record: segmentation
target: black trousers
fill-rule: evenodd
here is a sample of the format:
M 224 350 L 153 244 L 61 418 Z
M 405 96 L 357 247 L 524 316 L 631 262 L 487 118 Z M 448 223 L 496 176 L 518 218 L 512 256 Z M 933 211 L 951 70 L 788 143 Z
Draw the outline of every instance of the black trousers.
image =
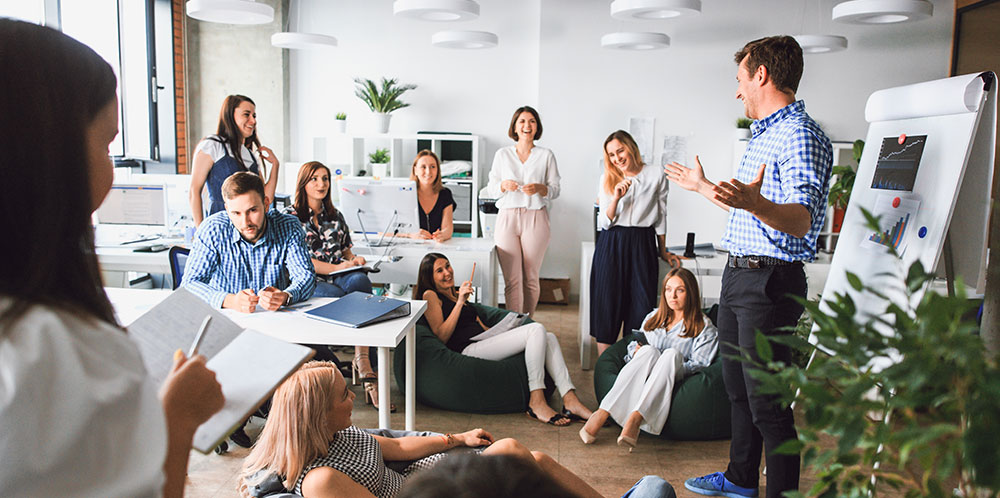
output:
M 658 264 L 656 234 L 652 227 L 626 227 L 616 226 L 601 232 L 595 246 L 590 282 L 590 333 L 599 343 L 612 344 L 618 340 L 618 332 L 624 326 L 624 334 L 630 334 L 632 330 L 640 328 L 644 317 L 656 307 L 657 292 Z
M 790 295 L 805 297 L 807 288 L 803 266 L 799 264 L 750 269 L 727 267 L 724 272 L 717 324 L 723 358 L 724 380 L 732 411 L 732 436 L 729 465 L 725 473 L 727 479 L 739 486 L 757 488 L 759 481 L 759 470 L 762 446 L 765 451 L 767 470 L 767 497 L 779 497 L 783 491 L 799 489 L 800 456 L 774 454 L 773 450 L 786 440 L 797 438 L 792 410 L 788 408 L 781 408 L 775 397 L 757 394 L 757 383 L 749 373 L 751 366 L 728 356 L 740 354 L 734 347 L 738 346 L 758 360 L 755 342 L 755 331 L 759 330 L 766 335 L 788 334 L 780 328 L 795 326 L 803 311 L 803 306 L 792 299 Z M 789 361 L 790 353 L 789 348 L 771 343 L 775 361 Z

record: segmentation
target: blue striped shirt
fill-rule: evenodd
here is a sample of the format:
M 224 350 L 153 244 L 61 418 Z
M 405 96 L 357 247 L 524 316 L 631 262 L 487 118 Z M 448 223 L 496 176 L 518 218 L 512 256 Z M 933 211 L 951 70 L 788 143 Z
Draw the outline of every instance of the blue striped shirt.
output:
M 757 255 L 767 256 L 787 261 L 814 261 L 817 237 L 824 223 L 832 164 L 832 145 L 820 128 L 805 111 L 804 101 L 799 100 L 750 125 L 753 133 L 736 175 L 739 181 L 749 183 L 755 179 L 762 164 L 767 164 L 761 192 L 762 196 L 777 204 L 797 203 L 806 207 L 811 217 L 810 229 L 804 237 L 799 238 L 770 227 L 743 209 L 730 209 L 727 227 L 722 243 L 729 249 L 730 253 L 738 256 Z
M 683 368 L 686 375 L 690 375 L 709 366 L 716 356 L 719 349 L 717 329 L 706 316 L 705 325 L 701 332 L 695 337 L 680 337 L 685 331 L 685 326 L 683 320 L 669 329 L 657 328 L 650 331 L 641 330 L 644 334 L 649 345 L 661 352 L 669 348 L 677 350 L 684 358 Z M 632 359 L 638 346 L 637 341 L 631 341 L 627 347 L 626 363 Z M 658 311 L 658 307 L 648 314 L 641 323 L 645 324 Z
M 220 308 L 226 296 L 248 288 L 258 292 L 265 287 L 273 286 L 290 294 L 289 304 L 305 300 L 312 296 L 315 286 L 314 268 L 304 244 L 304 233 L 300 223 L 295 217 L 272 210 L 266 213 L 266 225 L 260 238 L 253 244 L 245 240 L 224 211 L 216 213 L 206 218 L 198 228 L 190 255 L 185 266 L 182 285 L 211 305 Z

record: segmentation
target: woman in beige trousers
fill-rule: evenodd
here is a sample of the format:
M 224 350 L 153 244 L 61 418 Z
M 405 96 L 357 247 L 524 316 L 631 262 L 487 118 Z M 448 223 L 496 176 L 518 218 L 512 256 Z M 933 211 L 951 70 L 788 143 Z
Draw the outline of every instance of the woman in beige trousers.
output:
M 496 199 L 499 210 L 494 237 L 505 284 L 505 303 L 508 310 L 524 313 L 533 314 L 539 298 L 539 273 L 550 238 L 550 227 L 547 208 L 550 202 L 558 197 L 560 178 L 554 155 L 550 149 L 535 146 L 534 141 L 542 136 L 542 125 L 537 111 L 528 105 L 515 109 L 508 131 L 509 136 L 517 144 L 499 149 L 494 157 L 487 188 L 489 195 Z

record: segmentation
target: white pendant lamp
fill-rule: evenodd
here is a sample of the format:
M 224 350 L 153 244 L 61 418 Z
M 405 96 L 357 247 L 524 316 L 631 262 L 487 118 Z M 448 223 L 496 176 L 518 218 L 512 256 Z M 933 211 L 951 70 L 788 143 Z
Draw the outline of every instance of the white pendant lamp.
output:
M 796 35 L 794 37 L 802 49 L 804 54 L 815 54 L 841 51 L 847 49 L 848 41 L 846 37 L 834 35 Z
M 465 21 L 478 18 L 480 13 L 480 8 L 478 2 L 471 0 L 394 0 L 393 5 L 393 15 L 428 21 Z
M 699 14 L 701 10 L 701 0 L 614 0 L 611 4 L 611 16 L 616 19 L 625 20 L 654 20 Z
M 835 21 L 852 24 L 887 24 L 914 21 L 930 18 L 933 13 L 933 5 L 928 0 L 850 0 L 838 4 L 832 8 L 832 17 Z
M 264 24 L 272 22 L 274 18 L 274 10 L 271 6 L 251 0 L 188 0 L 186 4 L 186 11 L 188 16 L 202 21 L 229 24 L 239 24 L 243 25 Z
M 478 31 L 442 31 L 435 33 L 432 37 L 431 42 L 433 46 L 444 48 L 463 49 L 477 49 L 492 48 L 498 46 L 498 38 L 496 34 L 490 32 Z
M 628 50 L 650 50 L 666 48 L 670 46 L 670 39 L 666 34 L 651 32 L 616 32 L 603 35 L 601 39 L 601 47 Z
M 324 49 L 337 47 L 339 41 L 334 37 L 321 34 L 297 32 L 281 32 L 275 33 L 271 36 L 271 43 L 274 47 L 286 49 L 301 49 L 305 50 L 314 49 Z

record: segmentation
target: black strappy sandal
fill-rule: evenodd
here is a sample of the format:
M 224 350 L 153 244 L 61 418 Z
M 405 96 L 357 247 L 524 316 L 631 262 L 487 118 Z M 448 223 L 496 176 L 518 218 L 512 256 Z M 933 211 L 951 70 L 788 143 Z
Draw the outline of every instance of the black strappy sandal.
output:
M 568 426 L 572 422 L 570 419 L 561 413 L 558 412 L 546 421 L 543 420 L 536 415 L 530 407 L 526 410 L 526 415 L 534 419 L 554 426 L 561 427 Z M 564 424 L 557 423 L 563 420 L 569 420 L 570 423 Z

